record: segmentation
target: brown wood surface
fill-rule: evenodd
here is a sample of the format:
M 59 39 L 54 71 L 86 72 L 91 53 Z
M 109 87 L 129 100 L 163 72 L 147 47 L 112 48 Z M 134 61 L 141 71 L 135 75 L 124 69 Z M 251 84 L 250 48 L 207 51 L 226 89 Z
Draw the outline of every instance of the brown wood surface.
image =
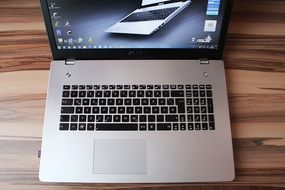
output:
M 0 7 L 0 186 L 1 190 L 17 189 L 22 190 L 31 189 L 163 189 L 278 189 L 285 186 L 285 0 L 235 0 L 225 50 L 225 57 L 231 117 L 236 173 L 236 178 L 233 182 L 204 184 L 56 184 L 41 183 L 38 179 L 39 160 L 36 153 L 40 149 L 49 65 L 51 59 L 51 55 L 38 0 L 0 0 Z

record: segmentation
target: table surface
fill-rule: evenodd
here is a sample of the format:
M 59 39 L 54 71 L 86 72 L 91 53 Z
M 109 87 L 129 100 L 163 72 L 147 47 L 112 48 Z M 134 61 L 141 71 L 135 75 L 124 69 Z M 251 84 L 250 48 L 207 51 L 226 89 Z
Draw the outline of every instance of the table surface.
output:
M 234 3 L 230 26 L 225 48 L 225 60 L 231 118 L 236 174 L 234 182 L 220 183 L 192 184 L 75 184 L 41 183 L 38 178 L 39 160 L 36 153 L 40 150 L 46 92 L 51 55 L 38 0 L 0 0 L 0 6 L 0 185 L 1 189 L 85 189 L 145 189 L 149 188 L 156 189 L 233 189 L 268 189 L 285 187 L 285 23 L 285 1 L 275 0 L 236 0 Z

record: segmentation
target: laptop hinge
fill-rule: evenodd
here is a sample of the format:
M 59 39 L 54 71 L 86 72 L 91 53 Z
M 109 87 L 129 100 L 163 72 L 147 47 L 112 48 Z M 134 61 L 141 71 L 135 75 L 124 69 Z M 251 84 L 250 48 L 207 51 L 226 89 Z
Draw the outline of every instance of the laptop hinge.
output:
M 206 58 L 200 58 L 200 64 L 209 64 L 209 60 Z
M 68 59 L 65 61 L 65 65 L 74 65 L 75 59 Z

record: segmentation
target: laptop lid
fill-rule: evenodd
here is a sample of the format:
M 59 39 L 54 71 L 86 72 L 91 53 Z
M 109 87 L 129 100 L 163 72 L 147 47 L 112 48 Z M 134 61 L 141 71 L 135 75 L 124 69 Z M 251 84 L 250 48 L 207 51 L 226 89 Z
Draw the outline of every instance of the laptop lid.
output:
M 151 35 L 147 36 L 141 35 L 117 34 L 104 33 L 106 29 L 117 22 L 137 8 L 143 3 L 149 3 L 156 0 L 134 0 L 130 1 L 126 0 L 61 0 L 41 0 L 42 8 L 53 57 L 56 60 L 63 60 L 72 58 L 78 60 L 91 59 L 197 59 L 201 58 L 216 59 L 222 59 L 223 51 L 230 14 L 232 0 L 206 0 L 192 1 L 191 4 L 159 30 Z

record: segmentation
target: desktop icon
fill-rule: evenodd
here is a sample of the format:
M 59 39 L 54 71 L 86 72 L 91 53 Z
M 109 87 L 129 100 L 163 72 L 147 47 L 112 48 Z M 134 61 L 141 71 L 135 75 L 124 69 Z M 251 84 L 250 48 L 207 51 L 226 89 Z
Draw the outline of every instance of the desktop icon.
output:
M 67 32 L 67 35 L 71 35 L 72 33 L 71 29 L 70 31 L 69 29 Z
M 93 38 L 91 36 L 88 40 L 88 43 L 93 43 Z
M 60 30 L 56 30 L 56 34 L 59 36 L 63 35 L 62 34 L 62 31 Z
M 55 13 L 52 13 L 52 17 L 55 18 L 57 18 L 58 13 L 57 12 L 53 12 Z
M 72 43 L 73 41 L 73 39 L 72 38 L 68 38 L 68 43 Z
M 83 41 L 83 38 L 81 37 L 79 37 L 77 42 L 80 43 L 84 42 Z
M 65 23 L 65 27 L 67 27 L 71 26 L 69 21 L 67 20 Z
M 60 27 L 60 25 L 59 21 L 56 21 L 54 24 L 55 27 Z
M 53 2 L 51 2 L 50 7 L 52 10 L 54 8 L 56 4 Z
M 63 43 L 63 39 L 62 38 L 58 38 L 58 42 L 61 43 Z

